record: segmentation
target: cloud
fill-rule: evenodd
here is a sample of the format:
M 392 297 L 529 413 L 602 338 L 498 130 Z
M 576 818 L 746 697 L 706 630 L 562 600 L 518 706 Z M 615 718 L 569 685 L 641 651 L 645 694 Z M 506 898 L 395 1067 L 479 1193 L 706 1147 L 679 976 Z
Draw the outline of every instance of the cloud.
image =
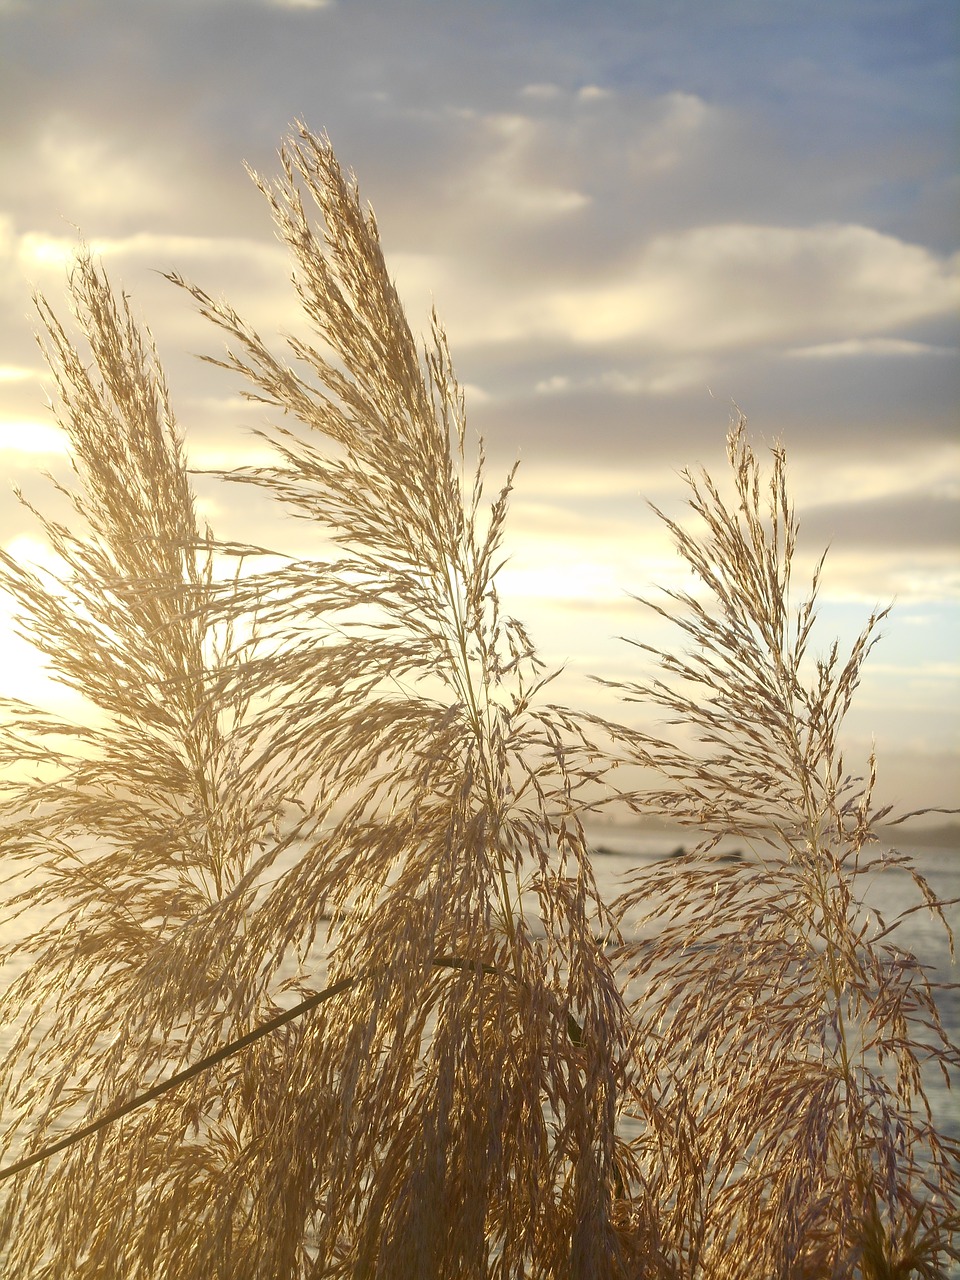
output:
M 852 339 L 793 349 L 787 353 L 790 357 L 821 359 L 835 359 L 853 357 L 902 357 L 955 355 L 957 349 L 904 339 L 890 338 L 868 338 L 864 339 Z
M 47 454 L 66 455 L 69 450 L 67 438 L 62 430 L 50 424 L 34 420 L 26 421 L 0 420 L 0 454 L 16 453 L 30 455 Z M 10 461 L 8 456 L 6 460 L 8 466 Z
M 740 224 L 698 228 L 682 234 L 657 236 L 643 249 L 629 279 L 579 291 L 567 290 L 544 299 L 545 324 L 573 341 L 590 345 L 633 338 L 667 350 L 710 350 L 795 341 L 806 336 L 868 334 L 950 312 L 960 301 L 960 261 L 940 262 L 930 251 L 861 226 L 775 227 Z
M 921 449 L 906 435 L 898 441 L 878 442 L 873 449 L 830 453 L 830 466 L 824 467 L 822 457 L 804 451 L 790 459 L 791 482 L 798 508 L 810 513 L 846 509 L 855 522 L 862 515 L 886 504 L 894 505 L 912 501 L 922 504 L 928 500 L 939 502 L 960 499 L 960 449 L 953 438 L 937 446 L 930 444 Z
M 535 83 L 523 86 L 519 93 L 521 97 L 543 101 L 553 101 L 561 97 L 562 91 L 558 85 L 549 83 Z
M 34 368 L 9 365 L 0 365 L 0 383 L 9 383 L 33 380 L 41 376 L 42 371 Z
M 644 171 L 648 174 L 664 173 L 677 167 L 696 153 L 698 143 L 712 126 L 720 124 L 723 114 L 696 94 L 673 90 L 656 100 L 654 117 L 633 141 L 631 164 L 634 173 Z
M 703 227 L 655 236 L 638 251 L 631 265 L 615 278 L 552 287 L 545 281 L 516 281 L 510 290 L 472 270 L 469 262 L 454 262 L 425 254 L 391 260 L 404 287 L 422 296 L 428 277 L 444 298 L 444 313 L 454 345 L 556 341 L 589 348 L 629 343 L 650 351 L 681 353 L 737 351 L 753 347 L 818 346 L 868 337 L 950 314 L 960 302 L 960 256 L 944 259 L 925 248 L 859 225 L 799 227 L 759 226 L 742 223 Z
M 143 231 L 125 237 L 95 237 L 84 243 L 94 256 L 106 259 L 134 259 L 148 263 L 204 260 L 213 263 L 231 264 L 242 261 L 263 271 L 282 274 L 287 270 L 289 258 L 284 248 L 268 241 L 251 240 L 235 237 L 211 237 Z M 79 236 L 56 236 L 35 232 L 27 232 L 18 240 L 17 255 L 24 266 L 67 265 L 74 260 L 82 242 Z
M 240 162 L 274 174 L 276 143 L 296 115 L 324 128 L 376 207 L 388 257 L 415 330 L 425 328 L 433 300 L 446 325 L 474 427 L 487 436 L 492 469 L 523 455 L 513 519 L 515 607 L 552 609 L 542 633 L 598 670 L 630 667 L 603 639 L 626 627 L 618 584 L 642 590 L 651 578 L 672 583 L 672 559 L 648 521 L 643 495 L 676 513 L 683 505 L 675 468 L 702 461 L 720 477 L 730 398 L 744 405 L 757 439 L 784 439 L 808 557 L 832 539 L 827 588 L 837 598 L 930 600 L 959 590 L 950 521 L 957 487 L 956 412 L 958 264 L 947 16 L 916 18 L 904 0 L 820 0 L 804 15 L 749 0 L 675 6 L 469 3 L 303 4 L 281 0 L 4 1 L 0 84 L 0 474 L 31 488 L 39 471 L 69 474 L 59 435 L 43 416 L 26 276 L 66 315 L 63 282 L 81 229 L 157 336 L 175 407 L 197 465 L 231 465 L 265 456 L 252 432 L 270 413 L 235 401 L 236 380 L 193 359 L 191 351 L 220 352 L 222 340 L 156 272 L 178 267 L 215 295 L 222 293 L 265 335 L 305 327 L 289 287 L 290 263 Z M 219 528 L 270 543 L 309 542 L 315 531 L 256 504 L 248 491 L 200 477 L 196 483 Z M 26 530 L 25 513 L 11 501 L 0 507 L 0 537 Z M 956 613 L 941 622 L 944 646 L 956 641 Z
M 960 502 L 957 495 L 921 489 L 853 502 L 838 502 L 806 508 L 803 515 L 804 536 L 815 543 L 841 542 L 847 548 L 860 548 L 873 553 L 889 549 L 895 551 L 920 548 L 953 551 L 960 549 Z
M 949 603 L 960 604 L 960 571 L 955 548 L 939 550 L 916 546 L 901 551 L 887 543 L 873 547 L 862 544 L 849 546 L 839 541 L 831 548 L 827 563 L 828 586 L 823 596 L 834 601 L 855 602 L 867 609 L 893 602 L 898 609 L 910 604 Z M 947 642 L 956 649 L 957 618 Z
M 473 161 L 457 180 L 460 197 L 491 211 L 497 216 L 539 222 L 575 213 L 590 204 L 590 197 L 573 185 L 559 182 L 543 160 L 547 130 L 540 121 L 520 113 L 497 113 L 477 117 L 474 123 L 472 146 L 475 152 Z M 554 86 L 527 86 L 528 95 L 549 99 Z
M 177 183 L 159 167 L 149 148 L 134 149 L 123 145 L 118 137 L 103 133 L 94 133 L 66 114 L 54 113 L 48 117 L 34 145 L 34 162 L 60 211 L 79 221 L 108 207 L 113 217 L 136 212 L 153 219 L 176 208 L 179 203 Z
M 243 315 L 261 324 L 266 332 L 302 327 L 302 314 L 290 282 L 291 259 L 285 247 L 273 239 L 249 239 L 244 237 L 187 235 L 142 231 L 126 236 L 92 237 L 84 243 L 79 237 L 30 231 L 17 238 L 6 269 L 41 289 L 59 311 L 65 278 L 82 246 L 101 261 L 114 287 L 132 293 L 135 314 L 142 314 L 160 340 L 165 359 L 175 361 L 175 355 L 198 340 L 220 344 L 213 327 L 198 315 L 191 301 L 163 279 L 163 272 L 176 270 L 217 297 L 224 296 Z M 191 375 L 181 373 L 183 365 L 175 365 L 178 386 Z
M 692 387 L 705 385 L 708 376 L 704 364 L 696 361 L 670 361 L 659 364 L 656 369 L 643 372 L 628 372 L 618 369 L 609 369 L 594 375 L 574 377 L 564 374 L 554 374 L 535 383 L 534 390 L 537 395 L 560 395 L 572 392 L 608 393 L 619 396 L 637 396 L 642 394 L 653 396 L 669 395 Z

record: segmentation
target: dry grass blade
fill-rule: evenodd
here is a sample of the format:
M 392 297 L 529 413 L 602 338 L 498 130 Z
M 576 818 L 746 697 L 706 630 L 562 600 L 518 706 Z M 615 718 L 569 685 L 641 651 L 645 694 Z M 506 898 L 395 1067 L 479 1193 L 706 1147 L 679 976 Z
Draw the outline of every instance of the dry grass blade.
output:
M 177 1068 L 280 1016 L 285 1003 L 332 984 L 338 993 L 313 1014 L 252 1043 L 61 1155 L 18 1176 L 3 1219 L 11 1264 L 29 1275 L 52 1257 L 62 1273 L 130 1274 L 162 1265 L 164 1275 L 296 1275 L 325 1259 L 330 1274 L 486 1274 L 488 1266 L 606 1266 L 616 1247 L 611 1200 L 616 1061 L 623 1040 L 621 999 L 597 934 L 602 915 L 557 731 L 536 696 L 545 678 L 522 625 L 501 616 L 494 584 L 510 480 L 485 504 L 481 452 L 469 474 L 462 399 L 439 326 L 421 357 L 382 261 L 375 225 L 325 142 L 304 133 L 285 155 L 285 180 L 266 194 L 298 263 L 297 288 L 317 340 L 290 342 L 300 373 L 275 358 L 227 306 L 190 290 L 234 347 L 222 362 L 300 426 L 272 431 L 277 467 L 230 478 L 260 485 L 315 523 L 334 559 L 288 563 L 281 572 L 223 578 L 196 528 L 179 444 L 151 355 L 91 264 L 80 266 L 74 289 L 103 385 L 88 383 L 84 363 L 47 311 L 66 425 L 81 463 L 74 504 L 92 528 L 89 538 L 49 529 L 70 571 L 49 589 L 10 564 L 28 628 L 111 721 L 86 744 L 84 764 L 63 752 L 47 792 L 27 783 L 10 793 L 10 846 L 43 876 L 31 902 L 64 901 L 64 924 L 33 939 L 36 960 L 7 998 L 34 1011 L 5 1067 L 15 1140 L 38 1149 L 62 1115 L 111 1111 Z M 96 1212 L 82 1208 L 81 1177 L 97 1154 Z M 22 715 L 7 741 L 43 740 L 45 726 Z M 322 234 L 309 222 L 298 185 L 320 205 Z M 153 405 L 158 425 L 146 449 L 143 416 Z M 44 1111 L 33 1072 L 57 1100 Z M 52 1201 L 61 1204 L 56 1233 L 46 1224 Z M 138 897 L 125 878 L 137 869 L 145 881 Z M 124 810 L 107 822 L 108 795 Z M 42 817 L 21 816 L 40 797 Z M 91 953 L 91 908 L 100 930 Z
M 0 1246 L 10 1276 L 182 1280 L 511 1277 L 702 1280 L 935 1274 L 954 1256 L 958 1147 L 930 1119 L 926 1068 L 958 1068 L 924 964 L 897 947 L 897 921 L 872 919 L 860 886 L 874 874 L 872 784 L 846 776 L 840 751 L 842 724 L 881 616 L 872 617 L 849 656 L 812 657 L 818 579 L 799 606 L 790 594 L 797 529 L 779 449 L 767 483 L 740 423 L 729 439 L 734 501 L 707 474 L 687 477 L 702 536 L 666 521 L 703 591 L 669 594 L 652 606 L 681 628 L 682 646 L 653 656 L 660 671 L 621 689 L 678 728 L 660 738 L 545 702 L 551 682 L 522 623 L 503 615 L 496 587 L 513 473 L 489 499 L 440 322 L 419 350 L 382 256 L 375 220 L 326 141 L 304 129 L 284 147 L 279 181 L 258 181 L 292 255 L 305 329 L 278 355 L 228 304 L 173 276 L 227 342 L 214 362 L 283 422 L 263 429 L 276 462 L 223 475 L 273 497 L 316 531 L 316 558 L 271 557 L 198 528 L 182 442 L 151 343 L 84 253 L 70 283 L 82 337 L 74 341 L 42 300 L 40 310 L 75 468 L 69 527 L 36 513 L 63 569 L 47 577 L 3 556 L 1 584 L 17 599 L 22 629 L 94 710 L 83 728 L 12 701 L 2 706 L 0 819 L 8 918 L 45 919 L 4 958 L 21 966 L 0 1003 L 12 1036 L 0 1066 L 7 1187 L 0 1211 Z M 653 867 L 614 905 L 601 899 L 583 823 L 611 801 L 695 827 L 702 856 Z M 731 868 L 708 851 L 734 832 L 757 856 Z M 615 785 L 624 762 L 654 777 L 645 790 Z M 904 857 L 890 858 L 914 873 L 925 911 L 943 908 Z
M 871 877 L 910 864 L 902 856 L 868 856 L 885 810 L 873 810 L 874 761 L 860 780 L 846 775 L 839 747 L 842 723 L 883 612 L 873 615 L 845 660 L 834 643 L 824 659 L 810 656 L 822 559 L 808 596 L 795 608 L 789 593 L 798 526 L 788 500 L 784 453 L 776 448 L 767 489 L 740 419 L 728 439 L 734 498 L 729 504 L 709 476 L 689 476 L 690 505 L 705 531 L 697 537 L 673 519 L 666 523 L 703 589 L 650 605 L 679 628 L 684 646 L 662 652 L 641 645 L 666 675 L 621 687 L 626 698 L 657 707 L 676 731 L 673 739 L 607 726 L 622 759 L 641 765 L 655 782 L 625 798 L 637 812 L 665 813 L 698 832 L 700 857 L 678 859 L 641 876 L 620 903 L 622 926 L 645 937 L 622 953 L 629 972 L 637 1115 L 648 1116 L 652 1095 L 660 1116 L 634 1143 L 638 1162 L 662 1173 L 657 1195 L 685 1276 L 867 1275 L 861 1268 L 865 1230 L 896 1237 L 904 1220 L 925 1240 L 934 1269 L 951 1256 L 958 1187 L 957 1145 L 932 1122 L 926 1091 L 931 1065 L 955 1075 L 960 1057 L 941 1024 L 935 992 L 919 959 L 889 943 L 913 906 L 888 923 L 864 906 Z M 727 836 L 736 836 L 751 852 L 742 865 L 726 866 L 709 852 Z M 922 905 L 946 920 L 932 890 L 911 867 Z M 693 1151 L 677 1153 L 671 1134 L 680 1132 Z

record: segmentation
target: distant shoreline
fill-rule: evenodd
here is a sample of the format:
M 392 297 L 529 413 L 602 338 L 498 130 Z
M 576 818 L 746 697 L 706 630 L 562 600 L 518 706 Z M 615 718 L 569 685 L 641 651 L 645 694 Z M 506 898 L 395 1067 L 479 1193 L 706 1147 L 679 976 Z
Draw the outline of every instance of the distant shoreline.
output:
M 932 848 L 960 848 L 960 822 L 947 822 L 928 826 L 920 822 L 912 822 L 892 827 L 882 825 L 877 828 L 877 833 L 884 841 L 896 846 L 903 845 L 916 845 Z
M 918 846 L 928 848 L 951 848 L 960 850 L 960 821 L 926 821 L 921 817 L 901 824 L 893 825 L 880 823 L 873 830 L 882 843 L 894 847 Z M 595 822 L 595 832 L 600 838 L 594 843 L 603 843 L 603 837 L 599 835 L 599 828 L 613 834 L 639 830 L 650 836 L 661 836 L 666 840 L 691 840 L 691 829 L 652 815 L 643 818 L 633 817 L 629 820 L 603 821 Z M 727 841 L 735 840 L 736 836 L 732 832 Z

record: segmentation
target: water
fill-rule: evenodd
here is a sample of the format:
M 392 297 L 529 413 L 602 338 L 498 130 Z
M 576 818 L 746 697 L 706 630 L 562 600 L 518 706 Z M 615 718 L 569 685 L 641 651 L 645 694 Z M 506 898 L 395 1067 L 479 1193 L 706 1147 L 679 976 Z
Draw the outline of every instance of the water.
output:
M 960 1046 L 960 966 L 951 959 L 949 940 L 941 922 L 926 906 L 907 915 L 890 940 L 901 950 L 911 952 L 925 965 L 930 982 L 945 984 L 936 997 L 942 1024 L 952 1046 Z M 624 878 L 635 868 L 651 864 L 690 839 L 679 832 L 653 832 L 636 828 L 596 828 L 588 832 L 593 843 L 610 851 L 595 858 L 595 873 L 606 901 L 624 888 Z M 897 848 L 908 856 L 940 901 L 953 904 L 943 908 L 944 915 L 957 936 L 960 931 L 960 848 L 899 843 Z M 920 903 L 920 895 L 908 871 L 895 865 L 890 865 L 858 883 L 858 892 L 864 894 L 865 906 L 891 923 L 901 912 Z M 924 1082 L 935 1123 L 940 1132 L 960 1142 L 960 1111 L 956 1093 L 948 1089 L 938 1069 L 925 1071 Z M 953 1280 L 960 1280 L 960 1263 L 948 1263 L 946 1274 Z M 735 847 L 737 842 L 727 841 L 719 849 Z
M 596 852 L 594 867 L 603 898 L 610 902 L 623 891 L 630 873 L 663 857 L 683 841 L 690 845 L 689 835 L 663 830 L 653 831 L 636 826 L 594 826 L 587 833 Z M 915 953 L 928 967 L 932 980 L 948 984 L 960 983 L 960 973 L 951 960 L 945 930 L 927 908 L 909 914 L 895 936 L 898 947 Z M 960 899 L 960 849 L 900 845 L 902 851 L 911 855 L 917 868 L 942 900 Z M 893 865 L 874 875 L 866 887 L 869 905 L 891 920 L 898 912 L 920 900 L 910 877 L 905 871 Z M 960 1139 L 960 1116 L 954 1099 L 938 1074 L 931 1073 L 926 1082 L 936 1120 L 941 1130 Z M 941 990 L 938 1001 L 942 1019 L 952 1044 L 960 1044 L 960 988 Z M 0 975 L 0 988 L 6 987 L 27 960 L 15 954 Z M 43 923 L 36 915 L 16 923 L 18 937 Z M 953 928 L 960 928 L 960 913 L 956 904 L 945 910 Z M 11 1028 L 0 1026 L 0 1054 L 10 1044 Z
M 960 1045 L 960 966 L 951 960 L 949 940 L 941 922 L 926 906 L 909 914 L 889 940 L 901 950 L 915 954 L 926 967 L 930 982 L 946 984 L 947 989 L 938 991 L 937 1004 L 946 1033 L 954 1046 Z M 637 827 L 602 827 L 598 825 L 587 831 L 593 846 L 609 851 L 594 858 L 595 873 L 603 896 L 607 902 L 626 889 L 626 880 L 637 867 L 649 866 L 682 844 L 691 847 L 690 835 L 679 831 L 653 831 Z M 858 881 L 858 892 L 865 895 L 865 905 L 890 923 L 900 912 L 923 901 L 907 870 L 890 865 Z M 916 869 L 924 877 L 937 897 L 944 902 L 960 899 L 960 849 L 900 844 L 898 850 L 910 856 Z M 924 1078 L 939 1129 L 960 1140 L 960 1111 L 955 1094 L 948 1090 L 939 1071 L 930 1071 Z M 946 919 L 956 933 L 960 957 L 960 903 L 943 908 Z M 722 841 L 718 851 L 742 849 L 743 845 L 735 840 Z M 878 856 L 883 846 L 870 848 L 870 860 Z
M 689 835 L 680 831 L 658 830 L 626 825 L 611 826 L 596 824 L 587 830 L 595 854 L 594 868 L 600 890 L 608 903 L 624 891 L 629 874 L 660 859 L 681 844 L 691 844 Z M 948 941 L 943 927 L 930 911 L 922 908 L 907 917 L 895 935 L 898 947 L 914 953 L 928 966 L 931 979 L 947 984 L 960 984 L 960 968 L 951 961 Z M 899 848 L 912 857 L 915 865 L 941 900 L 960 899 L 960 849 L 905 845 Z M 867 887 L 868 904 L 890 920 L 907 906 L 919 902 L 919 896 L 907 872 L 893 865 L 872 877 Z M 939 992 L 938 1004 L 943 1022 L 952 1043 L 960 1045 L 960 986 Z M 953 1098 L 935 1081 L 931 1081 L 937 1094 L 937 1106 L 949 1130 L 960 1133 L 960 1120 Z M 34 913 L 19 919 L 0 940 L 24 935 L 44 923 L 39 913 Z M 13 980 L 29 960 L 16 952 L 0 972 L 0 990 Z M 953 928 L 960 933 L 960 908 L 956 903 L 944 911 Z M 10 1046 L 11 1029 L 0 1025 L 0 1054 Z M 734 840 L 720 844 L 720 850 L 737 845 Z

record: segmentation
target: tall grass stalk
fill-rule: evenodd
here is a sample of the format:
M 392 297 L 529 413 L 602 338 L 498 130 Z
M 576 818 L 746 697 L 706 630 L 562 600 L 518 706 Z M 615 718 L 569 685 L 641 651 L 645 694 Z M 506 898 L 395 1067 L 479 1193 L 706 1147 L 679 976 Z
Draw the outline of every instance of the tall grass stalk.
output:
M 24 966 L 0 1001 L 11 1042 L 0 1069 L 6 1164 L 88 1126 L 89 1134 L 10 1176 L 0 1215 L 6 1275 L 26 1277 L 578 1277 L 937 1276 L 956 1255 L 958 1146 L 937 1130 L 926 1102 L 925 1069 L 958 1069 L 923 963 L 896 946 L 896 926 L 863 907 L 865 878 L 892 864 L 910 869 L 927 910 L 942 908 L 906 857 L 877 853 L 871 781 L 848 776 L 839 749 L 841 725 L 880 618 L 873 617 L 849 656 L 812 656 L 817 587 L 795 606 L 789 581 L 797 534 L 782 452 L 775 449 L 767 490 L 741 422 L 730 434 L 733 500 L 706 475 L 686 477 L 702 533 L 665 521 L 703 589 L 651 603 L 681 630 L 677 651 L 644 653 L 661 673 L 618 688 L 683 727 L 675 741 L 562 707 L 523 623 L 502 613 L 496 587 L 513 473 L 486 499 L 483 448 L 470 446 L 462 398 L 439 320 L 419 351 L 381 254 L 376 224 L 326 141 L 303 130 L 284 147 L 279 181 L 258 181 L 292 257 L 306 328 L 277 356 L 230 306 L 174 275 L 227 344 L 216 363 L 270 410 L 274 465 L 224 473 L 223 481 L 255 486 L 316 528 L 317 558 L 270 557 L 199 527 L 181 436 L 151 343 L 85 252 L 70 279 L 80 337 L 72 340 L 45 301 L 38 302 L 75 470 L 69 527 L 36 513 L 63 569 L 48 576 L 3 556 L 3 587 L 16 598 L 22 630 L 97 713 L 82 727 L 7 701 L 0 736 L 7 919 L 42 909 L 52 920 L 5 951 Z M 617 903 L 600 896 L 583 823 L 607 804 L 670 817 L 696 831 L 697 855 L 641 870 Z M 740 866 L 717 861 L 715 843 L 735 833 L 752 853 Z

